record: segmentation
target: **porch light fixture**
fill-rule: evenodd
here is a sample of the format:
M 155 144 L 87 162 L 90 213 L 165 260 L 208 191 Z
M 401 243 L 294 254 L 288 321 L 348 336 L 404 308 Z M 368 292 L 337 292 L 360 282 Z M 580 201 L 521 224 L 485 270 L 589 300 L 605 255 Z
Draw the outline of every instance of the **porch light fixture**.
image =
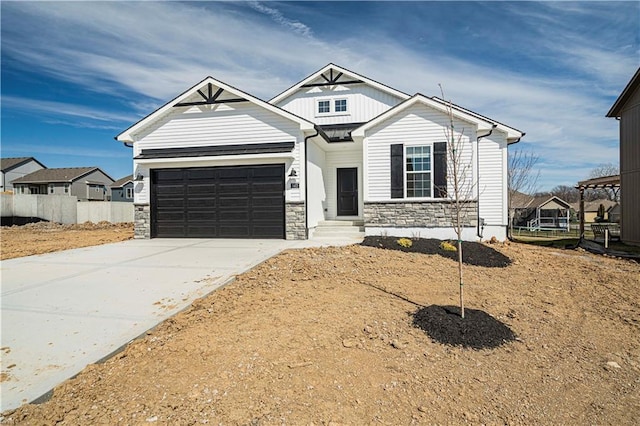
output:
M 144 179 L 143 175 L 140 173 L 138 173 L 135 178 L 134 180 L 137 181 L 143 181 Z
M 297 173 L 295 169 L 292 169 L 288 177 L 289 177 L 289 188 L 291 189 L 295 189 L 299 188 L 299 185 L 297 177 Z

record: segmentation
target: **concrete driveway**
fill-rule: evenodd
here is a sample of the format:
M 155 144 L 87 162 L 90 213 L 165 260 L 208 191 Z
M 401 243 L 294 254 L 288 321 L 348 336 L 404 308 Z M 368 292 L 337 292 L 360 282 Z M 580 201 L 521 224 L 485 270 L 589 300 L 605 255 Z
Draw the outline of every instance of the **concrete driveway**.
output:
M 338 245 L 360 242 L 354 239 L 323 241 L 239 240 L 152 239 L 137 240 L 1 261 L 1 358 L 2 374 L 0 407 L 3 411 L 37 399 L 65 380 L 77 374 L 87 365 L 99 361 L 154 326 L 188 306 L 191 302 L 232 280 L 235 275 L 245 271 L 287 248 L 321 245 Z

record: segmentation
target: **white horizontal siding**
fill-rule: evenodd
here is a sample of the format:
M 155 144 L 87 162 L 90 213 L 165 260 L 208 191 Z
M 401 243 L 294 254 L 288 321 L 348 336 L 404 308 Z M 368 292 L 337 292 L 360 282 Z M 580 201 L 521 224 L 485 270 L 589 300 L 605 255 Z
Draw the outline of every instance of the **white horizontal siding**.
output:
M 316 87 L 298 91 L 278 104 L 282 108 L 319 125 L 332 124 L 366 122 L 377 116 L 401 102 L 399 98 L 364 84 L 356 84 L 345 86 L 337 86 L 330 88 L 320 88 Z M 347 114 L 333 115 L 316 115 L 316 99 L 333 98 L 347 99 L 348 109 Z
M 365 194 L 365 201 L 382 201 L 391 200 L 390 185 L 390 148 L 391 144 L 418 145 L 427 145 L 439 142 L 445 142 L 447 138 L 445 133 L 449 120 L 448 115 L 419 104 L 417 104 L 381 123 L 368 131 L 365 136 L 366 178 L 367 186 Z M 461 162 L 465 170 L 466 184 L 469 191 L 472 182 L 473 152 L 470 135 L 475 138 L 476 129 L 473 124 L 456 119 L 453 124 L 456 131 L 454 135 L 456 142 L 460 136 L 463 149 L 461 156 Z M 452 194 L 451 178 L 452 174 L 449 170 L 449 185 L 448 192 Z
M 326 218 L 330 220 L 337 218 L 337 168 L 358 168 L 358 207 L 359 217 L 362 217 L 363 199 L 363 169 L 362 154 L 360 150 L 339 151 L 326 152 L 326 167 L 324 171 L 325 181 L 326 203 L 327 211 Z
M 479 165 L 478 182 L 478 187 L 480 196 L 479 201 L 479 217 L 484 219 L 486 226 L 498 225 L 499 226 L 506 225 L 507 220 L 506 215 L 506 174 L 505 153 L 507 148 L 506 135 L 501 132 L 496 131 L 489 137 L 480 139 L 478 150 L 478 161 Z M 490 239 L 491 235 L 486 236 Z
M 280 155 L 247 155 L 215 157 L 168 159 L 149 162 L 134 161 L 134 168 L 146 178 L 135 184 L 134 202 L 141 204 L 149 203 L 149 177 L 151 168 L 177 167 L 206 167 L 230 165 L 285 163 L 285 172 L 287 177 L 293 167 L 300 177 L 302 170 L 300 162 L 300 143 L 304 138 L 298 124 L 254 104 L 248 103 L 218 104 L 213 107 L 176 108 L 172 113 L 148 126 L 136 136 L 134 147 L 134 156 L 140 154 L 143 149 L 158 149 L 280 142 L 296 142 L 293 152 Z M 286 197 L 287 201 L 302 201 L 300 188 L 290 188 L 287 184 Z
M 183 108 L 176 108 L 173 112 L 151 126 L 147 127 L 144 132 L 136 135 L 136 149 L 145 149 L 188 147 L 275 142 L 295 141 L 299 131 L 299 125 L 278 115 L 256 105 L 247 103 L 219 104 L 212 110 L 201 111 L 199 107 Z

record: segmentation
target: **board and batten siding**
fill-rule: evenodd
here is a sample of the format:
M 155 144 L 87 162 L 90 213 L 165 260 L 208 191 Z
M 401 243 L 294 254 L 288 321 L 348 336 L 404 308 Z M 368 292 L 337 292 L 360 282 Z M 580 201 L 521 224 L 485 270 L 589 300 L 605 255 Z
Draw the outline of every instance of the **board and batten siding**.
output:
M 360 149 L 353 150 L 330 151 L 326 153 L 325 183 L 325 190 L 327 195 L 326 208 L 327 206 L 326 219 L 332 220 L 337 218 L 337 168 L 357 168 L 358 198 L 358 218 L 362 217 L 363 199 L 363 168 L 362 153 Z
M 391 178 L 390 163 L 390 145 L 395 144 L 401 144 L 405 146 L 430 145 L 437 142 L 446 142 L 445 128 L 449 119 L 447 115 L 420 104 L 416 104 L 367 131 L 364 143 L 365 171 L 365 201 L 392 201 L 390 185 Z M 475 125 L 455 118 L 454 123 L 454 129 L 463 129 L 462 138 L 463 149 L 462 160 L 465 164 L 472 165 L 473 149 L 469 137 L 470 133 L 475 136 Z M 472 168 L 468 167 L 466 182 L 470 185 L 472 181 Z M 449 181 L 448 192 L 452 193 L 451 181 Z M 456 141 L 460 133 L 455 132 Z
M 621 237 L 624 242 L 640 244 L 640 89 L 637 89 L 626 103 L 620 115 L 620 170 L 621 186 L 620 190 L 621 210 Z
M 310 88 L 306 90 L 300 90 L 277 104 L 281 108 L 315 123 L 319 125 L 366 122 L 386 111 L 390 108 L 400 103 L 402 99 L 374 88 L 365 84 L 355 84 L 346 86 L 336 86 L 332 88 Z M 347 99 L 348 112 L 333 114 L 316 114 L 316 99 L 331 99 Z
M 496 130 L 488 137 L 480 139 L 478 147 L 478 172 L 477 183 L 479 195 L 479 217 L 485 220 L 485 226 L 489 227 L 498 226 L 506 226 L 508 221 L 507 214 L 507 143 L 505 134 Z
M 285 180 L 291 169 L 295 168 L 299 176 L 304 172 L 300 162 L 300 144 L 304 139 L 299 124 L 252 103 L 217 104 L 214 109 L 203 109 L 199 107 L 183 108 L 176 108 L 170 114 L 151 124 L 135 135 L 134 156 L 138 155 L 145 149 L 162 149 L 262 143 L 296 142 L 293 152 L 284 154 L 270 154 L 250 156 L 234 156 L 208 157 L 208 161 L 198 158 L 183 158 L 167 159 L 142 164 L 134 159 L 134 169 L 145 177 L 141 185 L 136 183 L 134 201 L 138 204 L 148 204 L 150 200 L 150 186 L 149 177 L 151 168 L 177 167 L 204 167 L 230 165 L 248 165 L 285 163 Z M 290 188 L 287 184 L 286 201 L 302 201 L 302 193 L 300 188 Z

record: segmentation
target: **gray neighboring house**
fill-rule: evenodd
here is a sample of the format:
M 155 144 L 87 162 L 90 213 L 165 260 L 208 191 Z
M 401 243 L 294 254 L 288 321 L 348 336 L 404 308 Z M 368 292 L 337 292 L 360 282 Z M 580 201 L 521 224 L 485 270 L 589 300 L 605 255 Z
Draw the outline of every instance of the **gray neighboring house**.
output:
M 640 105 L 640 67 L 638 69 L 609 111 L 606 116 L 619 119 L 620 126 L 620 206 L 621 240 L 625 242 L 640 245 Z
M 130 175 L 117 180 L 111 186 L 111 201 L 118 202 L 133 202 L 134 196 L 134 186 L 133 177 L 134 176 Z
M 13 181 L 16 194 L 67 195 L 77 197 L 79 201 L 108 201 L 109 187 L 115 181 L 98 167 L 75 167 L 73 168 L 55 168 L 38 170 Z
M 0 192 L 11 191 L 14 189 L 13 185 L 13 181 L 26 175 L 41 169 L 46 169 L 46 166 L 45 166 L 33 157 L 17 157 L 13 158 L 4 158 L 0 159 Z

